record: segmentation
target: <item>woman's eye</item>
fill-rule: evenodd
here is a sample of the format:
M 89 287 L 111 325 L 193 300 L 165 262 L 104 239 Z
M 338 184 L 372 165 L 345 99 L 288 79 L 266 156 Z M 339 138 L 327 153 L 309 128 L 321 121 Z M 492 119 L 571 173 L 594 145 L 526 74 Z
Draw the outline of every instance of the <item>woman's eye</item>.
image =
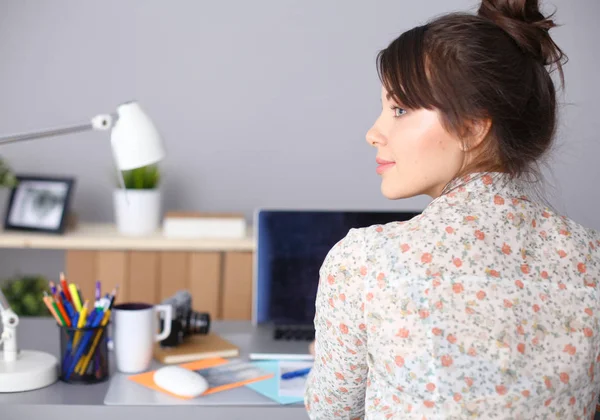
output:
M 392 108 L 394 112 L 394 117 L 399 117 L 405 114 L 406 114 L 406 110 L 402 108 L 398 107 L 394 107 Z

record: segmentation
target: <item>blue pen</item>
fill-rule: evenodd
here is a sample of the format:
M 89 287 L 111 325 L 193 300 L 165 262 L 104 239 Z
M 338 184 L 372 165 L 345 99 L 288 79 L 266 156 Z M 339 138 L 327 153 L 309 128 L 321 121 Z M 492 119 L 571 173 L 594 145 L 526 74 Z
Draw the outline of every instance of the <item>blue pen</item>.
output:
M 67 366 L 70 361 L 71 360 L 73 355 L 72 352 L 72 346 L 74 338 L 74 336 L 71 336 L 69 341 L 67 345 L 67 350 L 65 353 L 63 361 L 63 366 Z M 79 313 L 75 311 L 75 316 L 72 320 L 75 329 L 77 327 L 79 319 Z M 88 319 L 84 325 L 84 328 L 90 326 L 89 323 L 89 317 Z M 81 347 L 83 340 L 79 340 L 79 344 Z
M 78 322 L 79 314 L 72 306 L 68 301 L 64 301 L 63 304 L 71 320 L 74 329 L 76 327 Z M 63 366 L 67 363 L 71 354 L 73 341 L 74 339 L 74 334 L 67 333 L 69 337 L 63 361 Z
M 87 320 L 86 327 L 90 327 L 92 328 L 97 327 L 98 322 L 101 320 L 102 312 L 102 311 L 96 308 L 96 310 L 92 311 L 89 315 Z
M 97 309 L 96 311 L 91 311 L 88 315 L 85 321 L 83 329 L 84 328 L 92 328 L 98 326 L 94 324 L 96 324 L 96 320 L 98 313 Z M 90 334 L 90 331 L 85 331 L 84 336 Z M 83 342 L 83 340 L 80 340 L 80 347 Z M 79 314 L 77 314 L 77 317 L 79 317 Z
M 72 304 L 66 297 L 66 296 L 62 290 L 60 293 L 61 300 L 64 307 L 68 314 L 70 319 L 73 320 L 73 319 L 77 313 L 74 308 Z
M 64 305 L 71 319 L 71 322 L 75 330 L 78 324 L 79 318 L 79 313 L 74 309 L 70 303 L 68 305 Z M 73 335 L 69 334 L 69 339 L 67 344 L 67 348 L 63 360 L 63 365 L 66 366 L 72 354 L 72 349 L 73 341 L 75 336 L 73 332 Z M 68 301 L 64 302 L 68 304 Z
M 72 360 L 69 368 L 65 377 L 67 381 L 69 379 L 79 360 L 83 355 L 90 341 L 94 334 L 94 331 L 86 331 L 84 336 L 81 341 L 75 355 Z M 87 322 L 86 327 L 97 327 L 101 322 L 103 315 L 103 311 L 93 311 L 91 315 L 88 318 Z
M 308 375 L 311 369 L 312 368 L 304 368 L 306 369 L 302 369 L 288 372 L 284 373 L 281 375 L 281 379 L 287 380 L 288 379 L 292 379 L 298 377 L 302 377 Z

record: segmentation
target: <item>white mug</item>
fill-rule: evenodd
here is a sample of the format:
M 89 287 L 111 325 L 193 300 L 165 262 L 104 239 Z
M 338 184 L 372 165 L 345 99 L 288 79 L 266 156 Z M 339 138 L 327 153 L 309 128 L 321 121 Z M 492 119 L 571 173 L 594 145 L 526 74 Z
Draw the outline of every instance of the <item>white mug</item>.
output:
M 129 373 L 139 373 L 148 369 L 153 357 L 154 342 L 163 340 L 171 334 L 172 305 L 154 305 L 143 303 L 123 303 L 114 306 L 112 310 L 113 318 L 113 333 L 116 367 L 120 372 Z M 162 313 L 163 325 L 163 330 L 158 333 L 158 313 Z

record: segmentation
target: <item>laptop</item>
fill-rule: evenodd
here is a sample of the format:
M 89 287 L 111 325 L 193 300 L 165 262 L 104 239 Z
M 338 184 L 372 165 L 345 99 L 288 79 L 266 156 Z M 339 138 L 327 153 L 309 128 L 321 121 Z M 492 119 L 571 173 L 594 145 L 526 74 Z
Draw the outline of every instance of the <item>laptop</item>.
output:
M 302 210 L 284 210 L 260 209 L 255 212 L 254 221 L 256 248 L 254 255 L 253 302 L 252 322 L 257 329 L 250 344 L 250 360 L 312 360 L 308 347 L 315 335 L 314 327 L 315 303 L 319 279 L 319 271 L 328 251 L 352 229 L 397 221 L 408 221 L 420 213 L 413 212 Z

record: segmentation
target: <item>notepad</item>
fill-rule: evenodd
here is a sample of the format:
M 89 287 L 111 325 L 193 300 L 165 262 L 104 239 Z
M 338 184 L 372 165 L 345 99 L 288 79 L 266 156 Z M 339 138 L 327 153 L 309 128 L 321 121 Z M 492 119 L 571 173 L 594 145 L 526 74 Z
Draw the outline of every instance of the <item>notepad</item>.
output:
M 272 377 L 262 381 L 246 384 L 247 387 L 265 396 L 280 404 L 303 404 L 304 400 L 303 397 L 293 396 L 282 396 L 279 394 L 280 382 L 280 369 L 278 361 L 260 361 L 256 362 L 250 362 L 254 365 L 263 370 L 273 374 Z
M 215 334 L 210 333 L 206 335 L 193 335 L 189 337 L 181 344 L 176 347 L 168 348 L 162 348 L 157 344 L 154 350 L 154 358 L 164 364 L 177 364 L 212 358 L 224 358 L 237 357 L 239 354 L 239 348 L 228 341 Z

